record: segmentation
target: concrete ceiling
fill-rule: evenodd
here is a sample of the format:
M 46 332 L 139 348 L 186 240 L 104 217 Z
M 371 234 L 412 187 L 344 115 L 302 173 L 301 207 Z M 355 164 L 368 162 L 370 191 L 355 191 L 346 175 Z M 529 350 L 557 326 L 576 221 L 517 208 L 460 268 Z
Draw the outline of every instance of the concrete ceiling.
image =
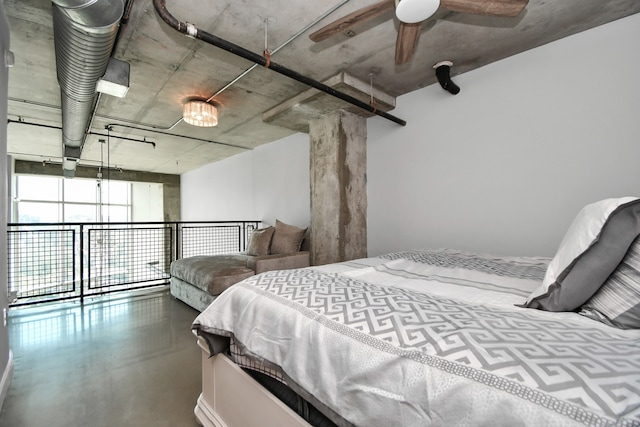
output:
M 177 174 L 247 151 L 304 129 L 305 122 L 328 110 L 346 106 L 343 101 L 333 101 L 328 105 L 318 106 L 318 97 L 325 101 L 330 95 L 317 96 L 303 109 L 300 100 L 309 87 L 259 65 L 235 82 L 253 63 L 201 41 L 189 38 L 172 29 L 159 18 L 151 0 L 134 0 L 127 24 L 121 26 L 114 57 L 131 64 L 130 90 L 124 99 L 101 95 L 81 157 L 80 165 L 107 165 L 132 170 Z M 269 49 L 274 50 L 340 3 L 346 3 L 273 54 L 272 61 L 319 81 L 333 80 L 341 89 L 362 86 L 362 99 L 367 102 L 371 77 L 376 89 L 393 98 L 437 82 L 432 66 L 441 59 L 454 61 L 453 76 L 541 45 L 640 12 L 640 0 L 531 0 L 523 13 L 515 18 L 482 17 L 440 10 L 424 23 L 416 54 L 412 61 L 402 66 L 394 65 L 395 40 L 398 24 L 392 12 L 354 29 L 353 35 L 339 34 L 321 43 L 313 43 L 308 35 L 330 22 L 377 0 L 324 1 L 292 0 L 166 0 L 167 9 L 179 20 L 193 23 L 199 28 L 257 53 L 265 49 L 265 32 Z M 60 91 L 56 75 L 51 1 L 46 0 L 3 0 L 11 28 L 11 49 L 15 56 L 15 65 L 9 72 L 8 119 L 32 124 L 10 123 L 8 127 L 8 152 L 17 159 L 61 163 L 62 151 Z M 184 100 L 194 97 L 207 99 L 214 95 L 213 102 L 219 106 L 220 124 L 214 128 L 197 128 L 180 121 Z

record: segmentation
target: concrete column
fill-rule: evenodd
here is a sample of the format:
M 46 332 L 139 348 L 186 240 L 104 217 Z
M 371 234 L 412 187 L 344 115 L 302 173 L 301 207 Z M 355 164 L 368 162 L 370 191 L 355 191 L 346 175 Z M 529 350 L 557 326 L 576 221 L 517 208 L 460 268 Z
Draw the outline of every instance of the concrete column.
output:
M 367 257 L 367 239 L 366 146 L 367 131 L 365 118 L 345 111 L 337 111 L 310 122 L 310 169 L 311 213 L 310 229 L 311 243 L 311 265 L 319 265 Z

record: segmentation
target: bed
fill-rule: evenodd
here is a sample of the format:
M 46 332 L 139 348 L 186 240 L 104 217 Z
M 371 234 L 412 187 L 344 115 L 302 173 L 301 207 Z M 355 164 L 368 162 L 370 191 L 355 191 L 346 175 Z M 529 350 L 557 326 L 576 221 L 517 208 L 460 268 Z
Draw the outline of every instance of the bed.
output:
M 413 250 L 323 266 L 263 273 L 244 280 L 221 294 L 192 324 L 203 351 L 203 390 L 194 412 L 204 426 L 298 426 L 321 425 L 356 426 L 543 426 L 640 426 L 640 198 L 616 198 L 589 205 L 578 214 L 553 258 L 496 256 L 448 249 Z M 295 394 L 298 403 L 287 405 L 275 397 L 270 386 L 255 375 L 256 371 Z M 309 417 L 310 408 L 319 416 Z

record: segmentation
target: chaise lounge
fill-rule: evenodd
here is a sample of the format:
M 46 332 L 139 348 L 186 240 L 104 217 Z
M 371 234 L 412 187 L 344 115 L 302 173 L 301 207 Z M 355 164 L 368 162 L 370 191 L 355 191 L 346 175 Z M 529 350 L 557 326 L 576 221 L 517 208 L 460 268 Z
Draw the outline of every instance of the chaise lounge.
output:
M 173 296 L 199 311 L 203 311 L 213 300 L 225 290 L 234 284 L 253 275 L 268 271 L 301 268 L 310 266 L 308 230 L 297 227 L 275 220 L 277 225 L 255 230 L 251 233 L 246 252 L 232 254 L 205 256 L 196 256 L 179 259 L 171 263 L 170 270 L 170 291 Z

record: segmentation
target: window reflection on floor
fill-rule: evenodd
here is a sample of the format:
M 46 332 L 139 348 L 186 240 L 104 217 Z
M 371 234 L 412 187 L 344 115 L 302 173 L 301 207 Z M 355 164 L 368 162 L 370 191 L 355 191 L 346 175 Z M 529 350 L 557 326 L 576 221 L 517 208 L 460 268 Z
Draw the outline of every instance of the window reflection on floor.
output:
M 171 325 L 171 313 L 170 306 L 172 302 L 166 292 L 156 292 L 141 297 L 118 299 L 83 304 L 75 303 L 56 304 L 47 306 L 12 309 L 9 317 L 10 345 L 14 352 L 30 352 L 53 347 L 58 347 L 86 342 L 103 345 L 117 344 L 118 355 L 121 360 L 168 352 L 175 346 L 175 324 Z
M 80 303 L 62 303 L 9 309 L 10 347 L 14 356 L 14 368 L 10 388 L 0 414 L 0 426 L 195 426 L 193 406 L 201 389 L 200 361 L 202 356 L 189 327 L 198 312 L 169 296 L 168 289 L 131 293 L 129 298 L 112 294 L 99 301 Z

